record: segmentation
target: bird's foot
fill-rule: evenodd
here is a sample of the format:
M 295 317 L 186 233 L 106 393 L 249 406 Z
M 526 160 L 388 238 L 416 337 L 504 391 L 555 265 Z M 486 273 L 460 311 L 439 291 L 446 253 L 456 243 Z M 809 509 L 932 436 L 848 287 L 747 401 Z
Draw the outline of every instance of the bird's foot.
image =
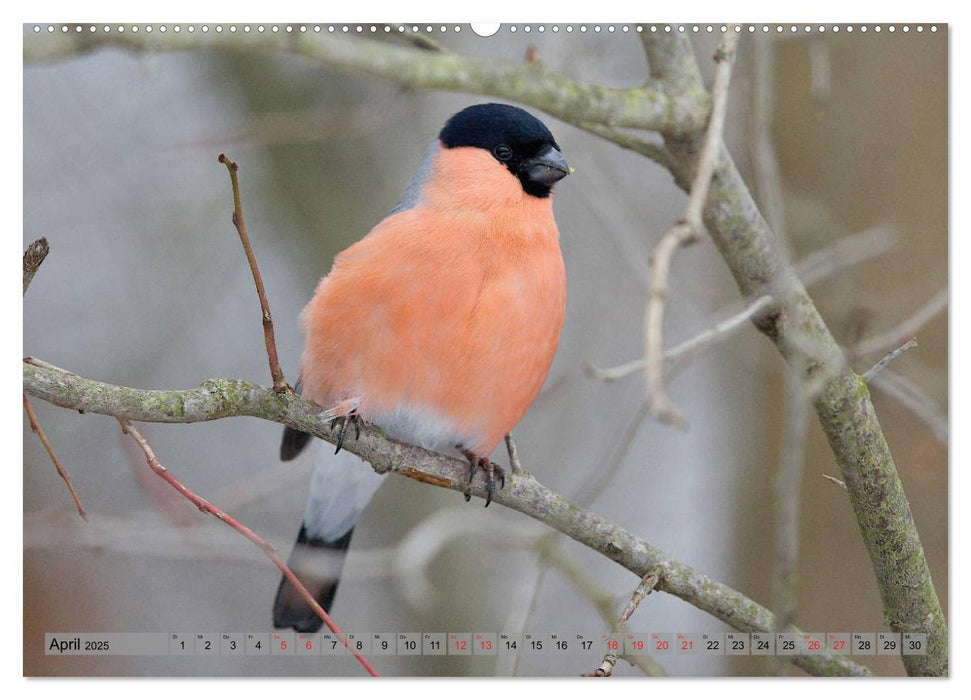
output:
M 499 488 L 502 489 L 505 485 L 505 476 L 504 469 L 491 461 L 486 457 L 481 457 L 459 445 L 458 449 L 470 461 L 470 471 L 468 485 L 470 488 L 478 469 L 482 469 L 485 473 L 487 495 L 485 505 L 486 508 L 491 503 L 495 491 L 497 476 L 499 483 Z M 470 502 L 471 496 L 467 488 L 465 494 L 465 500 Z
M 331 422 L 331 429 L 334 429 L 337 424 L 340 423 L 340 427 L 336 444 L 335 454 L 339 453 L 342 448 L 347 431 L 350 424 L 354 424 L 355 436 L 356 441 L 360 438 L 362 427 L 366 427 L 366 423 L 355 408 L 351 412 L 345 415 L 335 417 Z

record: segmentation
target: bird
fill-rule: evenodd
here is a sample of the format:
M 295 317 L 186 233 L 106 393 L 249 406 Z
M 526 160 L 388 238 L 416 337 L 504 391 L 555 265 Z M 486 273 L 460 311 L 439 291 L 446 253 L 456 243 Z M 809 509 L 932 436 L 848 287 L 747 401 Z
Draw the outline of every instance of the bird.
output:
M 451 116 L 431 143 L 398 204 L 368 234 L 339 254 L 299 317 L 306 335 L 296 392 L 323 408 L 322 416 L 339 426 L 335 452 L 339 453 L 351 427 L 356 437 L 372 423 L 389 435 L 434 451 L 459 451 L 470 463 L 469 485 L 483 471 L 488 506 L 506 474 L 488 457 L 523 416 L 542 388 L 555 355 L 566 311 L 566 275 L 551 198 L 553 185 L 573 171 L 548 127 L 527 111 L 508 104 L 488 103 L 469 106 Z M 289 565 L 326 611 L 331 608 L 355 523 L 384 478 L 358 460 L 342 461 L 322 449 L 315 464 L 303 521 Z M 274 626 L 304 632 L 317 632 L 322 621 L 285 578 L 280 583 L 273 608 Z M 311 436 L 288 427 L 284 432 L 280 455 L 284 461 L 296 458 Z

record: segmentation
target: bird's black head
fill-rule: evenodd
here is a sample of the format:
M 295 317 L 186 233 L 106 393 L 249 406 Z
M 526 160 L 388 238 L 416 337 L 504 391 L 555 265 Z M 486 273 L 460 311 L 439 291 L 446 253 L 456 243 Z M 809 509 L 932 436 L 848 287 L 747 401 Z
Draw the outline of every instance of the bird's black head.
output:
M 474 147 L 485 149 L 519 179 L 525 193 L 541 198 L 549 197 L 553 184 L 570 173 L 570 169 L 549 129 L 540 121 L 521 108 L 495 103 L 487 103 L 468 107 L 454 115 L 448 120 L 438 136 L 445 148 Z

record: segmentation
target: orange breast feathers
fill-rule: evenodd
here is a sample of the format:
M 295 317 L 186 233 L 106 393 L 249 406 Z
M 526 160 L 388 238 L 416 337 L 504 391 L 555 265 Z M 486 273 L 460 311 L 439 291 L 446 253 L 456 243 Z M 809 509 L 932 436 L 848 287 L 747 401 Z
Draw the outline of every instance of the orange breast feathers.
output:
M 550 199 L 526 195 L 516 177 L 486 151 L 478 148 L 439 149 L 417 206 L 388 217 L 361 240 L 340 254 L 300 317 L 307 336 L 300 372 L 305 396 L 339 416 L 356 408 L 363 418 L 407 440 L 429 447 L 460 444 L 479 455 L 488 455 L 526 412 L 544 383 L 558 343 L 565 310 L 565 273 Z

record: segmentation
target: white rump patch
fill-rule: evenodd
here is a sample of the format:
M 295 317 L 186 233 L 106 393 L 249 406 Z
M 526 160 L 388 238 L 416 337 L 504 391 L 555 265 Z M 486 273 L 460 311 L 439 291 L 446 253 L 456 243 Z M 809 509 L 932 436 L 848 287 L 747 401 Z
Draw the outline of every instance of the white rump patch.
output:
M 335 455 L 330 445 L 321 441 L 309 490 L 309 496 L 304 515 L 304 526 L 309 537 L 332 541 L 339 539 L 351 529 L 380 486 L 385 475 L 379 475 L 367 464 L 351 453 L 343 452 Z M 353 441 L 353 434 L 348 439 Z

